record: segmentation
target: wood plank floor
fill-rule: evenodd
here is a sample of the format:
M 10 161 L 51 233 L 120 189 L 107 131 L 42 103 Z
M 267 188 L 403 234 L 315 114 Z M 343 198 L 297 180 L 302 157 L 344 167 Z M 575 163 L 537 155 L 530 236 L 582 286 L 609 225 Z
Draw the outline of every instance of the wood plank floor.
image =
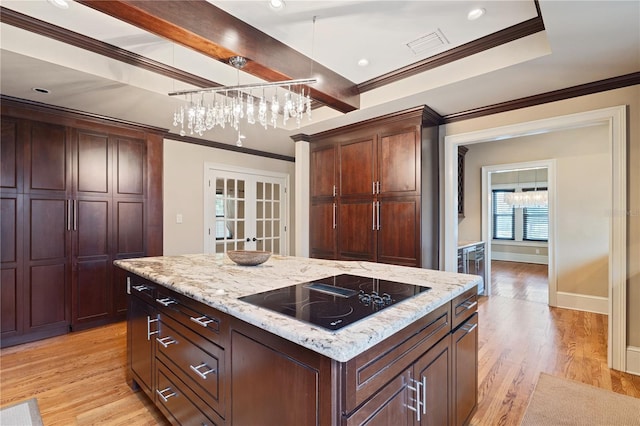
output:
M 492 297 L 480 297 L 479 356 L 479 405 L 471 425 L 519 425 L 540 371 L 568 378 L 635 397 L 640 399 L 640 377 L 608 369 L 606 362 L 607 318 L 602 315 L 548 307 L 545 302 L 535 301 L 534 292 L 526 289 L 528 279 L 540 281 L 533 272 L 538 265 L 493 265 L 494 288 Z M 0 350 L 0 407 L 33 397 L 37 397 L 44 425 L 166 425 L 166 421 L 142 394 L 131 391 L 126 381 L 126 323 L 120 323 L 103 327 Z M 515 273 L 511 268 L 516 268 L 521 272 Z

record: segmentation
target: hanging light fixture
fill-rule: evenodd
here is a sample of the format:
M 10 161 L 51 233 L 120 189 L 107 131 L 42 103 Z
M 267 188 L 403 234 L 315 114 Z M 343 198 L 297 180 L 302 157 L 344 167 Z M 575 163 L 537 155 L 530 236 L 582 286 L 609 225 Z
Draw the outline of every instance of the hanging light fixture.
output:
M 516 208 L 548 207 L 548 190 L 538 190 L 537 185 L 537 169 L 535 169 L 535 182 L 533 191 L 510 192 L 505 194 L 504 199 L 505 203 Z M 520 171 L 518 171 L 518 187 L 520 187 Z
M 311 121 L 311 101 L 309 85 L 317 83 L 317 78 L 298 79 L 283 81 L 239 85 L 239 71 L 247 64 L 247 59 L 240 56 L 232 56 L 228 63 L 238 70 L 238 84 L 234 86 L 227 86 L 169 92 L 169 96 L 185 96 L 185 103 L 174 112 L 173 125 L 180 128 L 180 135 L 201 135 L 217 126 L 224 128 L 228 125 L 239 132 L 239 124 L 244 121 L 249 124 L 258 124 L 266 129 L 270 126 L 274 128 L 278 127 L 278 118 L 282 113 L 282 125 L 286 126 L 289 119 L 294 119 L 298 129 L 305 115 Z M 313 16 L 313 26 L 311 64 L 311 75 L 313 75 L 313 47 L 315 36 L 315 25 L 316 17 Z

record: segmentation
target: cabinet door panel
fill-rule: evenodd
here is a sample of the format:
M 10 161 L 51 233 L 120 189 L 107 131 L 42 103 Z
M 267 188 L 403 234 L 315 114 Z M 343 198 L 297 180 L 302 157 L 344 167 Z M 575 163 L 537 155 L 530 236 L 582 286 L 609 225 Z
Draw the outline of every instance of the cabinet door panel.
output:
M 334 197 L 334 190 L 336 182 L 335 170 L 336 164 L 336 149 L 334 145 L 312 151 L 310 155 L 310 174 L 311 178 L 310 187 L 310 197 Z
M 14 195 L 1 198 L 0 203 L 0 226 L 1 230 L 0 253 L 0 262 L 4 263 L 11 262 L 17 262 L 18 258 L 18 241 L 17 237 L 19 222 L 18 197 Z
M 67 228 L 69 224 L 68 219 L 67 200 L 61 199 L 48 199 L 30 198 L 29 203 L 29 208 L 30 212 L 29 219 L 30 261 L 58 259 L 67 257 Z
M 319 423 L 319 371 L 297 361 L 282 353 L 276 351 L 237 332 L 232 332 L 231 379 L 233 384 L 231 392 L 231 423 L 241 425 L 315 425 Z
M 118 195 L 144 195 L 145 154 L 145 143 L 143 140 L 119 138 L 116 141 L 116 158 L 115 158 L 117 182 L 116 189 Z
M 312 257 L 334 259 L 336 255 L 337 205 L 332 199 L 328 201 L 312 201 L 310 208 L 310 253 Z
M 373 221 L 374 209 L 373 202 L 369 200 L 356 200 L 354 201 L 342 200 L 339 210 L 339 234 L 338 255 L 339 259 L 349 259 L 374 260 L 376 257 L 374 241 Z
M 376 425 L 383 426 L 395 425 L 394 426 L 413 425 L 413 412 L 407 408 L 411 403 L 408 397 L 408 391 L 407 387 L 410 379 L 409 371 L 407 371 L 398 376 L 380 390 L 368 401 L 352 415 L 347 420 L 347 426 L 358 426 L 363 425 L 372 426 Z
M 109 246 L 108 241 L 110 228 L 109 223 L 110 215 L 109 209 L 110 205 L 108 200 L 79 200 L 77 203 L 77 242 L 75 254 L 77 258 L 102 255 L 107 257 L 109 253 Z
M 420 266 L 420 197 L 410 197 L 401 199 L 382 199 L 379 203 L 380 228 L 378 232 L 378 262 L 398 264 L 408 266 Z
M 65 127 L 48 124 L 32 122 L 29 136 L 28 145 L 29 158 L 27 172 L 28 186 L 29 190 L 64 191 L 68 190 L 69 169 L 68 164 L 68 149 Z
M 30 289 L 28 299 L 30 303 L 29 327 L 32 328 L 62 323 L 67 322 L 67 299 L 69 297 L 66 284 L 68 275 L 68 266 L 63 264 L 32 266 L 30 269 Z
M 152 364 L 154 355 L 153 348 L 154 341 L 159 325 L 157 312 L 151 306 L 134 296 L 130 296 L 129 301 L 128 326 L 128 345 L 129 365 L 131 370 L 134 375 L 134 379 L 138 386 L 153 400 L 156 398 L 153 392 L 153 379 Z
M 18 332 L 18 312 L 19 308 L 18 295 L 18 289 L 17 268 L 3 268 L 0 274 L 0 331 L 4 337 L 5 333 Z
M 378 178 L 380 182 L 380 194 L 418 194 L 420 190 L 420 172 L 419 168 L 421 152 L 420 154 L 419 132 L 414 129 L 390 135 L 383 135 L 380 140 L 378 152 L 378 167 L 379 171 Z
M 144 253 L 144 202 L 130 202 L 120 201 L 116 203 L 117 212 L 116 215 L 117 242 L 116 240 L 116 257 L 121 257 L 124 255 L 134 255 Z
M 109 141 L 107 135 L 93 134 L 82 131 L 79 131 L 77 136 L 76 149 L 77 167 L 75 176 L 76 182 L 76 188 L 78 193 L 89 193 L 103 195 L 109 192 L 109 180 L 110 152 Z
M 431 349 L 416 362 L 414 366 L 414 380 L 427 384 L 423 395 L 426 395 L 425 406 L 426 413 L 421 414 L 421 421 L 416 423 L 422 425 L 427 425 L 438 426 L 451 424 L 451 410 L 452 406 L 451 395 L 451 386 L 450 381 L 451 363 L 450 336 L 448 335 Z
M 478 334 L 477 330 L 478 320 L 478 314 L 476 313 L 459 328 L 453 333 L 453 360 L 455 376 L 453 380 L 455 408 L 454 413 L 454 425 L 459 426 L 465 424 L 470 418 L 476 408 L 477 402 L 478 380 L 477 365 Z
M 75 296 L 74 316 L 73 321 L 76 324 L 85 320 L 93 320 L 108 316 L 110 312 L 110 277 L 111 261 L 107 258 L 95 260 L 78 260 L 75 273 L 76 277 L 74 288 Z
M 20 146 L 18 139 L 18 124 L 16 120 L 4 117 L 2 117 L 1 126 L 0 153 L 1 164 L 0 169 L 0 185 L 4 190 L 11 189 L 17 191 L 21 190 L 20 180 L 22 168 Z
M 373 195 L 374 169 L 374 138 L 360 141 L 345 143 L 340 146 L 340 196 L 356 196 Z

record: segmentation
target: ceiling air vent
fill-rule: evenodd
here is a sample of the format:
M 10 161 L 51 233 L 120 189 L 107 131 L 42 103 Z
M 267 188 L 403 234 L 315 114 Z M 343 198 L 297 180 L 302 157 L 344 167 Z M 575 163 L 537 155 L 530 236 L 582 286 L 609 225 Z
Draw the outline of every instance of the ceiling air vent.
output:
M 421 55 L 428 52 L 433 52 L 441 49 L 441 47 L 449 44 L 449 42 L 440 29 L 419 38 L 406 44 L 409 49 L 416 55 Z

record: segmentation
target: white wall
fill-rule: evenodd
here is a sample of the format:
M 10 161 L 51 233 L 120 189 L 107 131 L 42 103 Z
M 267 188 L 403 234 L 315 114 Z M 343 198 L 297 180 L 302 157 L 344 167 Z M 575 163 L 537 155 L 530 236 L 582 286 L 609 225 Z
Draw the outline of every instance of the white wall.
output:
M 608 125 L 600 125 L 479 144 L 470 145 L 465 158 L 465 218 L 459 221 L 459 240 L 473 240 L 481 238 L 481 167 L 486 166 L 550 159 L 556 159 L 556 183 L 557 209 L 556 226 L 557 291 L 608 298 L 609 215 L 607 209 L 611 195 L 610 180 Z
M 294 215 L 292 209 L 295 204 L 294 195 L 294 162 L 268 158 L 165 139 L 164 141 L 163 190 L 164 219 L 163 234 L 163 246 L 164 255 L 171 255 L 204 252 L 204 163 L 220 163 L 247 168 L 289 174 L 291 186 L 289 190 L 290 197 L 289 252 L 295 253 L 294 238 Z M 176 214 L 181 214 L 183 219 L 181 224 L 176 223 Z

